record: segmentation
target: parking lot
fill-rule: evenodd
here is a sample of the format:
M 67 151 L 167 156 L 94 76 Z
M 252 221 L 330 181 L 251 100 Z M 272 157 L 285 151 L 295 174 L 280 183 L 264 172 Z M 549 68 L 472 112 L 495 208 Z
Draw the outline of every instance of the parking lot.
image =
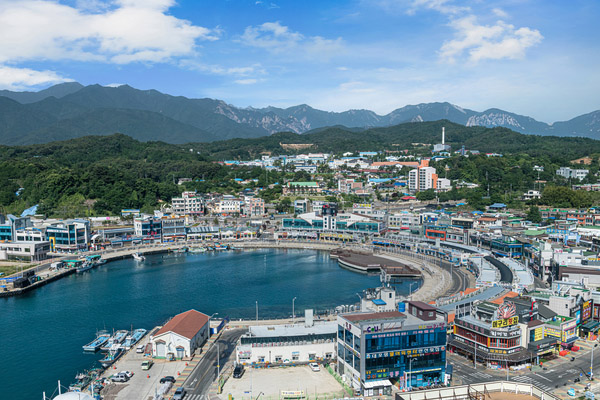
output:
M 111 383 L 102 391 L 105 400 L 118 400 L 123 399 L 132 400 L 141 399 L 145 400 L 154 395 L 155 391 L 159 386 L 160 378 L 171 375 L 178 379 L 177 373 L 183 371 L 185 367 L 185 361 L 177 361 L 155 360 L 153 366 L 148 370 L 142 370 L 141 365 L 142 361 L 149 359 L 133 349 L 116 362 L 116 369 L 112 368 L 106 371 L 104 375 L 107 377 L 121 371 L 132 371 L 135 375 L 126 383 Z
M 342 387 L 327 370 L 323 368 L 318 372 L 314 372 L 307 366 L 296 366 L 296 367 L 252 369 L 247 367 L 243 376 L 238 380 L 230 376 L 223 389 L 223 397 L 231 394 L 234 399 L 238 400 L 255 398 L 261 393 L 260 398 L 265 400 L 270 399 L 279 399 L 281 391 L 303 391 L 305 396 L 309 398 L 315 398 L 315 396 L 333 398 L 341 398 L 345 397 Z

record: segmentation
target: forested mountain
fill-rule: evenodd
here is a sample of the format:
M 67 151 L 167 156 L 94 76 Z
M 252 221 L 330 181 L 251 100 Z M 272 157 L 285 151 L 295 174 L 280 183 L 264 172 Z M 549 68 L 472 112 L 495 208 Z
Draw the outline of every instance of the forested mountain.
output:
M 96 85 L 86 86 L 73 82 L 54 86 L 39 92 L 22 92 L 0 91 L 0 144 L 12 145 L 41 143 L 91 135 L 108 135 L 114 133 L 123 133 L 143 141 L 160 139 L 171 143 L 206 142 L 235 138 L 253 138 L 287 131 L 297 133 L 303 133 L 326 127 L 337 126 L 361 128 L 386 127 L 406 122 L 424 122 L 445 119 L 466 126 L 507 127 L 517 132 L 530 134 L 600 138 L 600 110 L 566 121 L 549 124 L 524 116 L 497 109 L 491 109 L 481 112 L 465 109 L 449 103 L 430 103 L 405 106 L 382 116 L 368 110 L 351 110 L 343 112 L 329 112 L 315 109 L 305 104 L 287 108 L 268 107 L 260 109 L 236 107 L 219 100 L 209 99 L 192 99 L 164 94 L 155 90 L 139 90 L 126 85 L 111 87 Z

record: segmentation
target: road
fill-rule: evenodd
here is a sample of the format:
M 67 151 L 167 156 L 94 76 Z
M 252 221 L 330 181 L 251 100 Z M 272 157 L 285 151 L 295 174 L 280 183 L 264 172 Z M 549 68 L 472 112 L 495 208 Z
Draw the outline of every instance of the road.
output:
M 217 358 L 219 359 L 221 367 L 225 365 L 228 358 L 234 353 L 237 341 L 247 330 L 245 329 L 233 329 L 224 332 L 218 340 L 206 352 L 202 360 L 192 372 L 184 384 L 190 398 L 194 395 L 200 395 L 196 397 L 208 394 L 211 385 L 217 376 Z M 220 349 L 219 357 L 217 357 L 217 349 Z
M 587 349 L 578 353 L 570 353 L 576 358 L 572 362 L 570 356 L 562 357 L 547 364 L 546 370 L 539 370 L 535 372 L 528 371 L 509 371 L 509 381 L 533 384 L 543 390 L 551 392 L 558 388 L 573 386 L 575 378 L 580 378 L 583 384 L 589 382 L 585 375 L 590 370 L 591 350 Z M 506 380 L 506 370 L 501 370 L 485 369 L 483 365 L 479 364 L 475 370 L 472 361 L 458 355 L 447 353 L 447 357 L 448 363 L 453 365 L 453 385 L 478 383 L 496 380 Z M 593 375 L 600 373 L 600 345 L 594 350 L 594 371 L 598 371 Z

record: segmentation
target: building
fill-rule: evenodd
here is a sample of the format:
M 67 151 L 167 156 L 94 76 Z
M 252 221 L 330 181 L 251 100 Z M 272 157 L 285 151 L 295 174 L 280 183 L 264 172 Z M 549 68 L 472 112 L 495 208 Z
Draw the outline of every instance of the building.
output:
M 288 182 L 286 186 L 283 189 L 283 195 L 292 194 L 317 194 L 322 192 L 322 188 L 320 188 L 317 182 Z
M 420 167 L 409 171 L 409 178 L 408 182 L 409 190 L 413 192 L 423 191 L 430 189 L 436 189 L 438 177 L 436 173 L 436 169 L 432 167 Z
M 385 223 L 382 221 L 377 221 L 368 217 L 349 213 L 338 213 L 337 206 L 333 203 L 325 203 L 316 211 L 299 215 L 295 218 L 282 218 L 282 237 L 308 237 L 313 239 L 322 240 L 327 236 L 335 235 L 336 239 L 347 240 L 353 239 L 354 235 L 378 235 L 384 229 Z
M 337 363 L 338 372 L 356 391 L 360 391 L 364 396 L 383 395 L 390 395 L 392 385 L 397 384 L 401 387 L 421 387 L 445 382 L 446 358 L 446 315 L 429 305 L 421 302 L 406 302 L 408 312 L 390 311 L 382 312 L 342 314 L 337 317 L 338 330 L 337 339 Z
M 91 235 L 90 224 L 88 220 L 77 219 L 73 220 L 69 220 L 54 222 L 45 227 L 46 238 L 51 244 L 51 251 L 74 251 L 88 249 L 91 243 Z
M 258 197 L 246 197 L 244 201 L 243 208 L 243 215 L 250 217 L 262 217 L 265 213 L 265 203 L 263 199 Z
M 439 192 L 445 192 L 451 190 L 452 188 L 450 179 L 442 178 L 438 178 L 436 187 L 434 188 Z
M 143 216 L 145 217 L 135 218 L 134 221 L 134 229 L 135 235 L 143 241 L 153 242 L 156 241 L 160 242 L 162 239 L 162 223 L 161 219 L 151 216 Z
M 349 194 L 353 193 L 356 190 L 363 189 L 363 182 L 358 182 L 354 180 L 356 179 L 339 179 L 338 182 L 338 190 L 340 193 Z
M 161 218 L 161 223 L 162 241 L 167 242 L 181 240 L 185 240 L 186 236 L 185 218 L 177 217 L 173 216 L 171 217 L 165 217 Z
M 565 178 L 566 179 L 576 179 L 581 180 L 585 178 L 588 174 L 590 170 L 582 169 L 572 169 L 568 167 L 560 167 L 556 172 L 556 174 Z
M 50 242 L 46 241 L 40 242 L 12 242 L 0 243 L 0 260 L 12 260 L 35 261 L 39 261 L 48 258 L 48 254 L 50 251 Z
M 522 199 L 526 201 L 535 199 L 539 199 L 541 198 L 541 194 L 540 191 L 534 190 L 530 190 L 523 194 Z
M 439 152 L 448 152 L 451 150 L 451 146 L 445 144 L 445 127 L 442 127 L 442 139 L 441 143 L 437 144 L 434 145 L 433 151 L 434 153 Z
M 183 192 L 181 197 L 172 198 L 171 202 L 172 208 L 173 213 L 180 215 L 198 216 L 204 214 L 205 210 L 204 200 L 198 193 L 194 192 Z
M 16 231 L 22 229 L 27 228 L 32 226 L 32 224 L 29 216 L 25 217 L 17 217 L 9 213 L 7 216 L 0 214 L 0 241 L 7 241 L 16 240 Z
M 335 356 L 337 322 L 330 321 L 311 324 L 274 325 L 270 326 L 264 325 L 250 326 L 248 333 L 240 338 L 240 342 L 236 349 L 236 362 L 242 364 L 284 364 L 296 362 L 305 362 L 321 360 L 332 360 Z M 312 321 L 312 309 L 310 313 Z
M 151 338 L 153 357 L 158 358 L 168 358 L 173 357 L 178 359 L 189 358 L 208 340 L 209 335 L 210 317 L 193 309 L 175 316 L 153 335 Z
M 233 198 L 225 198 L 215 203 L 214 213 L 219 214 L 225 214 L 229 215 L 240 214 L 243 202 L 241 199 Z

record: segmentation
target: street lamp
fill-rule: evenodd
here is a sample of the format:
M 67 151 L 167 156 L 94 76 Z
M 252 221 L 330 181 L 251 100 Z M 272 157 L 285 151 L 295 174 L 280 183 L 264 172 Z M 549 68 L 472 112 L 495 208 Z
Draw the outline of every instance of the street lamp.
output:
M 298 297 L 294 297 L 292 301 L 292 323 L 294 323 L 295 319 L 295 301 L 297 298 Z
M 415 359 L 411 358 L 409 360 L 409 372 L 408 385 L 407 385 L 410 389 L 411 391 L 412 387 L 412 363 L 414 360 Z
M 409 300 L 412 300 L 412 285 L 417 282 L 411 282 L 409 285 Z

